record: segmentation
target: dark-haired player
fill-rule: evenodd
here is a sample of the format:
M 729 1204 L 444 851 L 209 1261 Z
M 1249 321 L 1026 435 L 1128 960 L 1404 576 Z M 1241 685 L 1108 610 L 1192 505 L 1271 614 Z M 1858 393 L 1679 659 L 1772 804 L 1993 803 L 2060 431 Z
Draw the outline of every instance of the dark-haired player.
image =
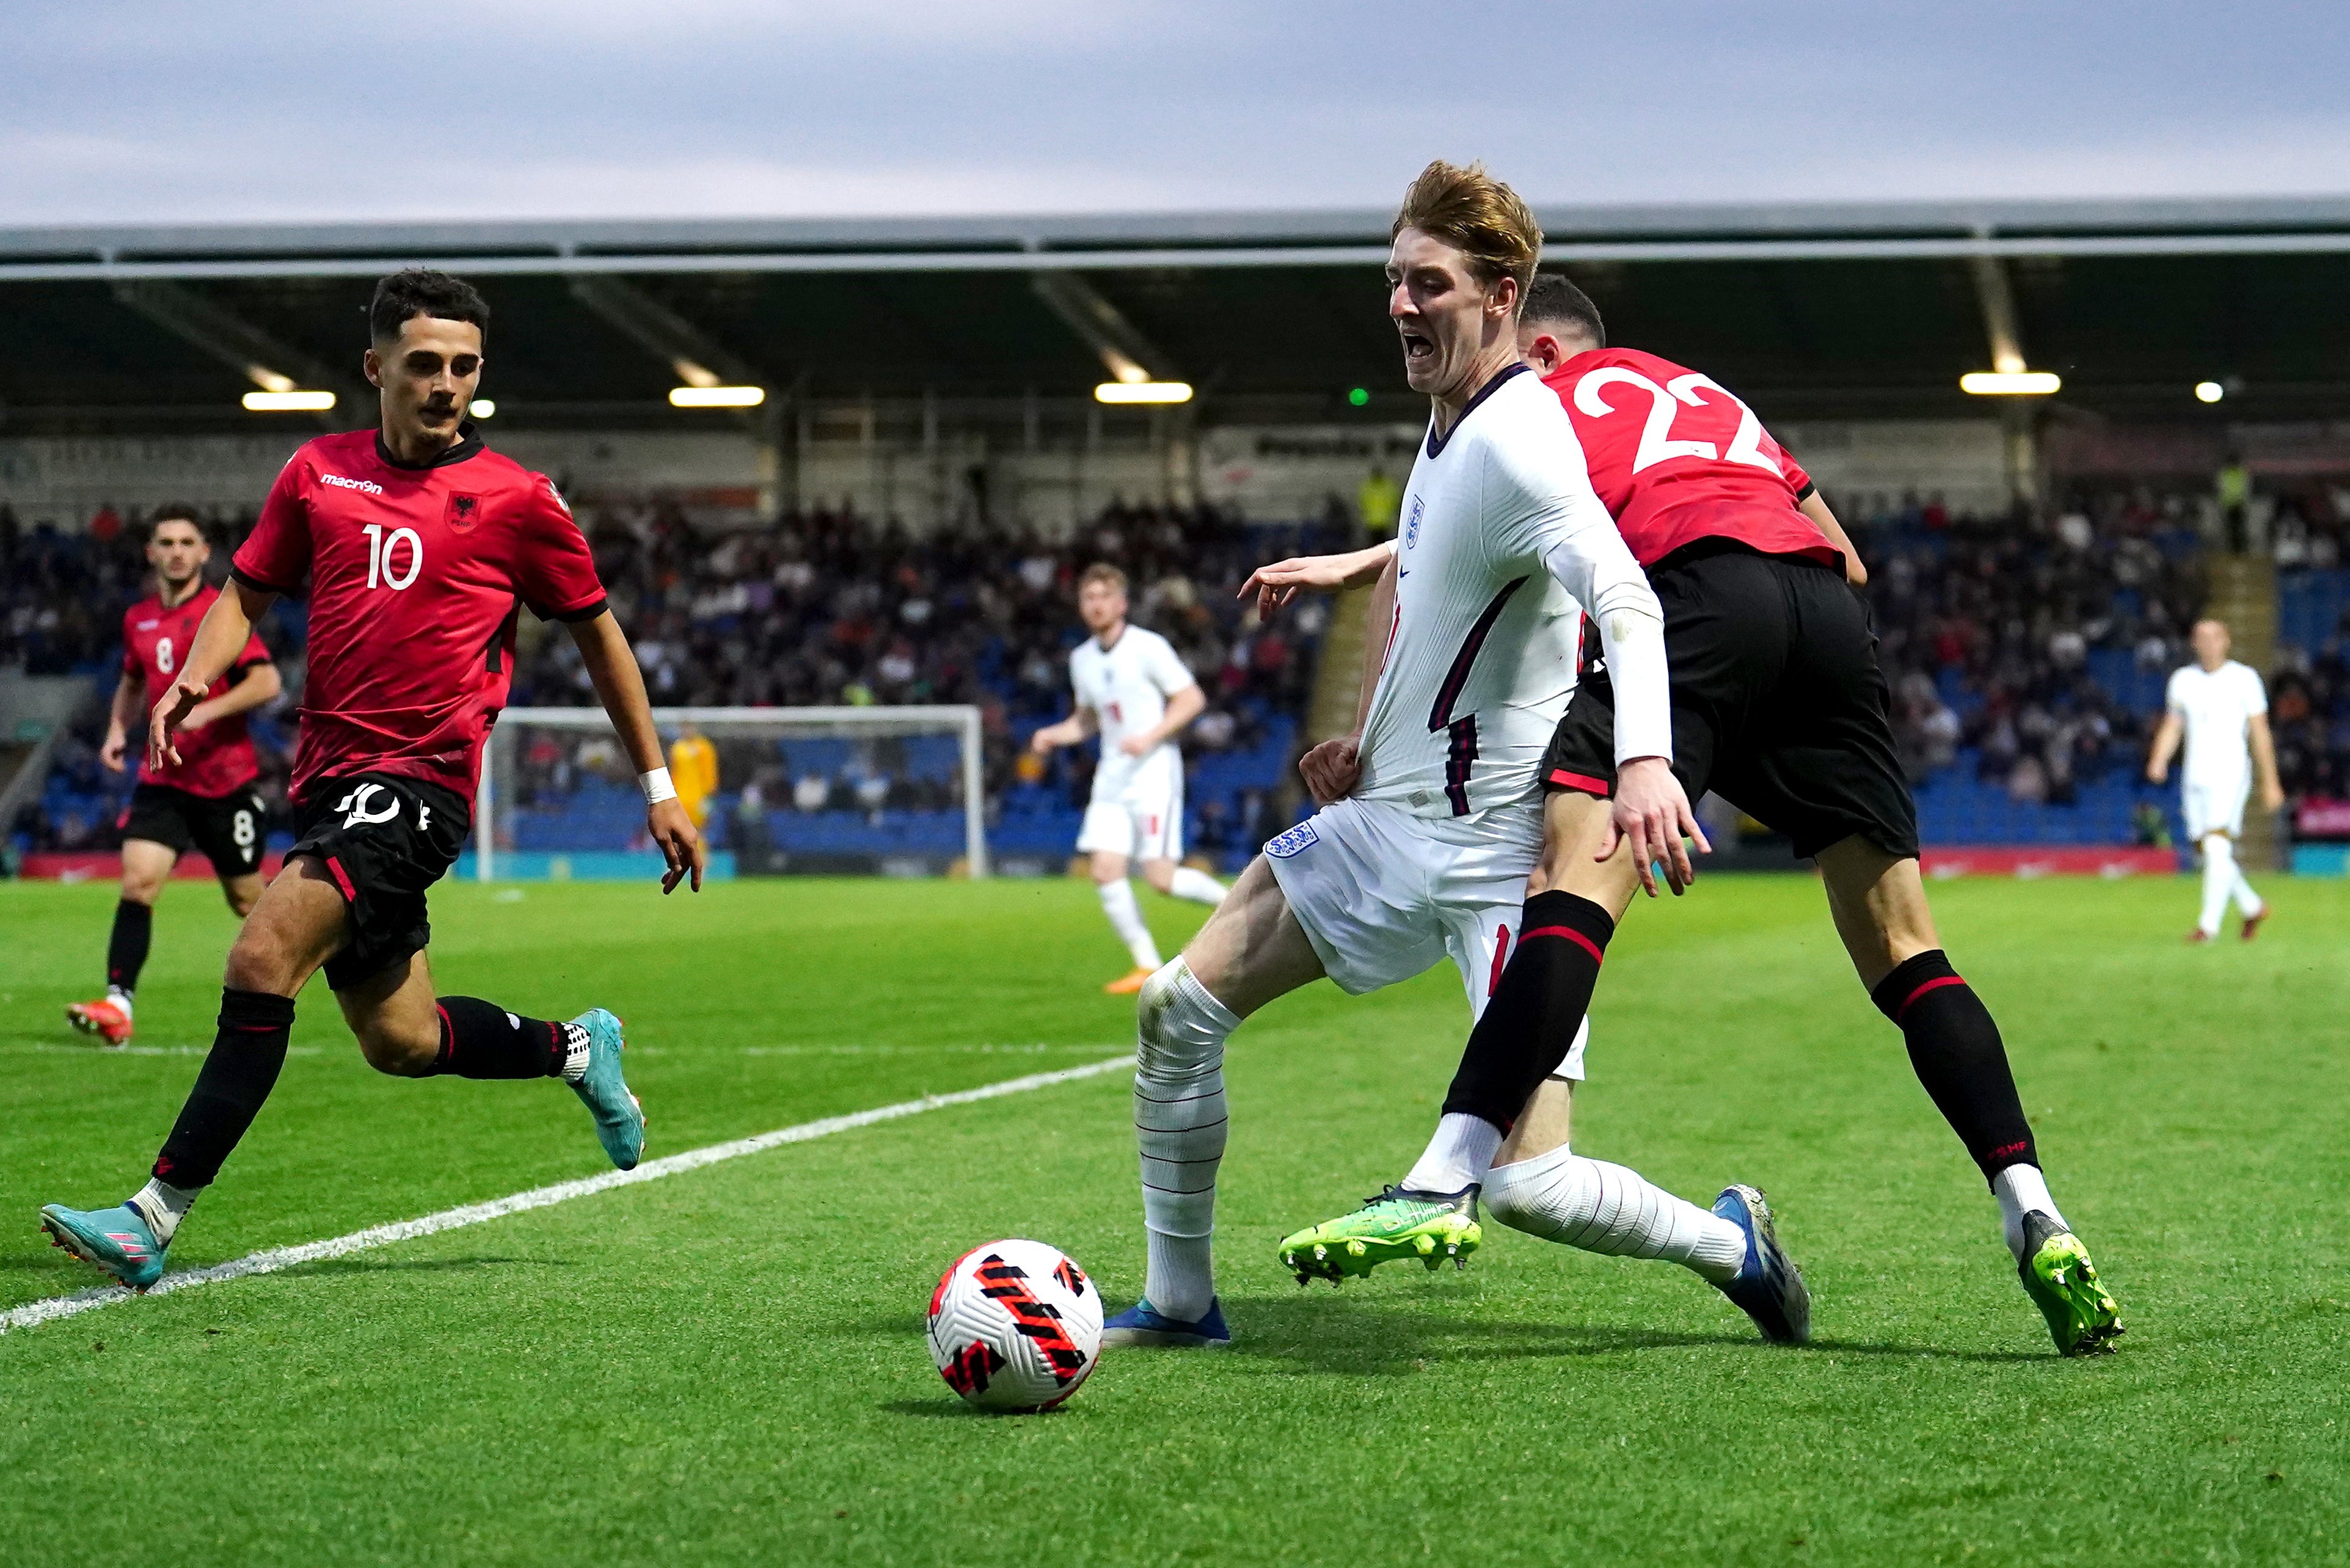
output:
M 1896 757 L 1874 634 L 1864 604 L 1846 585 L 1851 546 L 1807 477 L 1742 402 L 1710 378 L 1642 351 L 1607 348 L 1596 306 L 1562 276 L 1542 275 L 1519 317 L 1519 351 L 1566 407 L 1596 490 L 1662 602 L 1671 682 L 1672 768 L 1693 800 L 1710 790 L 1792 838 L 1795 855 L 1817 860 L 1836 929 L 1876 1004 L 1903 1032 L 1913 1069 L 1991 1185 L 2023 1284 L 2066 1355 L 2103 1350 L 2120 1331 L 2116 1307 L 2048 1192 L 1996 1023 L 1943 952 L 1921 886 L 1914 804 Z M 1535 1234 L 1586 1247 L 1620 1221 L 1606 1170 L 1568 1148 L 1570 1085 L 1549 1076 L 1578 1035 L 1612 932 L 1651 868 L 1609 834 L 1615 689 L 1604 662 L 1586 670 L 1540 769 L 1547 794 L 1543 856 L 1520 919 L 1521 938 L 1472 1033 L 1432 1143 L 1402 1184 L 1358 1212 L 1284 1240 L 1284 1260 L 1310 1256 L 1334 1236 L 1375 1238 L 1441 1206 L 1472 1210 L 1480 1189 L 1496 1219 Z M 1360 573 L 1342 556 L 1277 579 L 1312 587 Z M 1679 892 L 1687 863 L 1668 857 L 1668 878 Z M 1368 1263 L 1396 1254 L 1367 1247 Z
M 622 1078 L 620 1022 L 598 1007 L 567 1023 L 526 1018 L 479 998 L 436 996 L 427 961 L 426 890 L 451 867 L 466 836 L 483 749 L 508 689 L 520 607 L 564 621 L 645 787 L 649 831 L 668 862 L 662 888 L 702 879 L 702 848 L 670 784 L 636 661 L 606 601 L 586 542 L 550 481 L 488 451 L 463 414 L 481 379 L 488 307 L 471 286 L 442 273 L 411 270 L 384 278 L 374 294 L 365 372 L 380 391 L 380 427 L 311 441 L 286 463 L 174 682 L 152 711 L 149 761 L 179 763 L 178 732 L 270 603 L 310 580 L 309 663 L 293 788 L 300 836 L 231 950 L 215 1043 L 144 1187 L 123 1205 L 93 1213 L 45 1206 L 41 1220 L 57 1243 L 137 1289 L 156 1281 L 177 1224 L 250 1126 L 283 1067 L 298 991 L 322 967 L 367 1061 L 387 1075 L 564 1079 L 588 1106 L 606 1153 L 623 1170 L 639 1162 L 644 1117 Z
M 193 846 L 209 859 L 230 909 L 242 919 L 259 898 L 266 811 L 254 785 L 259 769 L 243 715 L 278 695 L 282 680 L 258 637 L 251 637 L 184 722 L 180 762 L 147 766 L 143 743 L 138 782 L 121 821 L 121 885 L 107 956 L 107 994 L 68 1006 L 68 1021 L 113 1048 L 127 1044 L 133 1033 L 134 992 L 151 945 L 153 906 L 180 856 Z M 131 727 L 171 687 L 218 591 L 203 580 L 211 546 L 201 525 L 185 509 L 166 507 L 153 517 L 145 554 L 156 576 L 157 591 L 129 607 L 122 622 L 123 662 L 100 754 L 101 764 L 117 773 L 124 768 Z

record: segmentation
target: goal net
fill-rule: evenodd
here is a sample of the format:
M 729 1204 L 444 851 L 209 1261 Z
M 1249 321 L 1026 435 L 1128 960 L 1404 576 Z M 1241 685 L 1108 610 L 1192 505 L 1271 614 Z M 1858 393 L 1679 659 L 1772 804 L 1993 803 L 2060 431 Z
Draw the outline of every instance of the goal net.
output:
M 652 714 L 666 753 L 684 735 L 701 736 L 714 753 L 716 779 L 702 825 L 715 875 L 987 875 L 981 712 L 974 705 L 804 708 L 656 708 Z M 658 869 L 660 853 L 646 837 L 642 796 L 632 767 L 601 708 L 506 709 L 493 730 L 476 802 L 471 873 L 480 880 L 634 878 Z

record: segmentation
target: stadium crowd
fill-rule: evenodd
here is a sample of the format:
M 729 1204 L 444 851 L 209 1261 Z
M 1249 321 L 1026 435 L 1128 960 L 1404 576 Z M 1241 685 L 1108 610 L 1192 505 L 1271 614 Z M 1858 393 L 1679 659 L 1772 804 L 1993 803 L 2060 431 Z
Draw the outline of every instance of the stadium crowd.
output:
M 2204 600 L 2200 536 L 2179 497 L 2161 504 L 2142 494 L 2109 493 L 2074 496 L 2053 514 L 1951 515 L 1933 504 L 1872 509 L 1853 519 L 1853 535 L 1870 572 L 1869 590 L 1906 766 L 1916 784 L 1964 760 L 1977 779 L 2003 787 L 2017 802 L 2068 804 L 2081 783 L 2141 764 L 2167 672 L 2186 659 L 2185 638 Z
M 673 504 L 582 508 L 598 566 L 660 705 L 837 705 L 974 702 L 985 713 L 987 786 L 992 810 L 1017 793 L 1082 804 L 1090 764 L 1079 752 L 1037 760 L 1023 745 L 1030 726 L 1067 711 L 1066 653 L 1080 636 L 1071 607 L 1076 573 L 1097 558 L 1121 564 L 1134 578 L 1134 619 L 1166 634 L 1201 678 L 1211 705 L 1185 740 L 1194 756 L 1291 742 L 1306 703 L 1322 604 L 1262 626 L 1232 590 L 1260 560 L 1337 543 L 1330 522 L 1276 528 L 1245 525 L 1211 507 L 1111 506 L 1067 540 L 1017 528 L 920 532 L 845 510 L 818 508 L 746 531 L 699 532 Z M 2111 488 L 2080 493 L 2043 512 L 1956 514 L 1934 500 L 1844 498 L 1847 522 L 1864 556 L 1906 767 L 1918 784 L 1961 775 L 2023 805 L 2068 805 L 2085 784 L 2127 776 L 2142 759 L 2168 671 L 2185 659 L 2185 635 L 2205 599 L 2201 552 L 2211 525 L 2190 497 Z M 0 661 L 35 673 L 109 672 L 122 606 L 144 589 L 140 528 L 106 507 L 83 528 L 26 527 L 0 505 Z M 2350 664 L 2339 628 L 2281 651 L 2273 697 L 2280 763 L 2290 794 L 2332 798 L 2350 788 Z M 941 776 L 839 777 L 820 790 L 778 761 L 753 776 L 771 803 L 813 809 L 944 808 L 960 785 Z M 583 705 L 593 699 L 571 641 L 525 617 L 513 697 L 515 705 Z M 288 603 L 262 628 L 287 679 L 288 695 L 258 718 L 266 797 L 282 805 L 301 654 L 301 606 Z M 2282 568 L 2321 573 L 2341 559 L 2340 513 L 2319 501 L 2280 503 L 2267 534 Z M 36 804 L 15 825 L 21 843 L 49 848 L 103 846 L 107 825 L 89 812 L 51 817 Z M 1213 805 L 1200 832 L 1240 850 L 1279 814 L 1268 792 Z M 55 763 L 78 788 L 103 794 L 92 723 L 58 746 Z M 562 786 L 574 753 L 545 749 L 525 760 L 524 789 Z M 215 517 L 215 578 L 252 517 Z

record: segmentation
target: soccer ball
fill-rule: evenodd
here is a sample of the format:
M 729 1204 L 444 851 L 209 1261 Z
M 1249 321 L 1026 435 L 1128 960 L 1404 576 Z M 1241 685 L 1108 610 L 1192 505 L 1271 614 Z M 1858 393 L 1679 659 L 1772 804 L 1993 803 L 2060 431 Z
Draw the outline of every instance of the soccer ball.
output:
M 1073 1261 L 1050 1245 L 1025 1240 L 1001 1240 L 977 1247 L 955 1262 L 941 1279 L 931 1300 L 927 1334 L 935 1364 L 947 1383 L 972 1405 L 1001 1411 L 1049 1409 L 1068 1398 L 1091 1373 L 1097 1357 L 1103 1328 L 1103 1305 L 1097 1290 Z

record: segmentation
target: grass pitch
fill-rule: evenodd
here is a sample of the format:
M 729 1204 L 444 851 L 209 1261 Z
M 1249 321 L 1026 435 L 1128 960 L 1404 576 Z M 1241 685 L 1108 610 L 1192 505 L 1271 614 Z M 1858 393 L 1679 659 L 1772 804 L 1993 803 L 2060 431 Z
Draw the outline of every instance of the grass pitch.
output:
M 920 1316 L 937 1272 L 976 1241 L 1021 1233 L 1063 1245 L 1124 1305 L 1140 1285 L 1139 1216 L 1122 1075 L 932 1113 L 328 1263 L 120 1305 L 0 1338 L 0 1563 L 1816 1563 L 2323 1562 L 2350 1557 L 2350 1293 L 2342 931 L 2350 886 L 2275 881 L 2276 919 L 2257 944 L 2181 945 L 2195 895 L 2185 881 L 1961 883 L 1935 890 L 1950 949 L 2002 1021 L 2055 1190 L 2122 1302 L 2129 1333 L 2110 1359 L 2061 1362 L 2012 1275 L 1990 1199 L 1846 968 L 1807 879 L 1712 877 L 1682 904 L 1639 909 L 1609 951 L 1576 1142 L 1702 1201 L 1731 1179 L 1764 1186 L 1814 1290 L 1814 1346 L 1774 1351 L 1711 1290 L 1670 1266 L 1589 1257 L 1495 1228 L 1468 1272 L 1389 1269 L 1365 1283 L 1301 1292 L 1274 1263 L 1274 1239 L 1392 1180 L 1424 1137 L 1466 1024 L 1450 968 L 1370 999 L 1318 986 L 1274 1006 L 1235 1036 L 1221 1245 L 1231 1354 L 1115 1352 L 1066 1409 L 1038 1418 L 967 1413 L 929 1366 Z M 434 896 L 440 984 L 550 1016 L 609 1004 L 630 1022 L 630 1075 L 652 1117 L 648 1156 L 1114 1054 L 1130 1045 L 1131 1006 L 1096 989 L 1125 964 L 1082 882 L 740 884 L 665 900 L 639 887 L 445 888 Z M 112 889 L 0 884 L 0 1057 L 12 1106 L 0 1139 L 0 1306 L 69 1293 L 90 1282 L 35 1229 L 40 1201 L 113 1202 L 138 1184 L 208 1044 L 229 920 L 207 888 L 181 883 L 163 900 L 133 1054 L 99 1054 L 64 1029 L 63 1004 L 98 991 Z M 312 986 L 276 1095 L 173 1251 L 182 1269 L 595 1172 L 603 1165 L 583 1110 L 557 1084 L 396 1083 L 364 1068 L 322 983 Z M 1143 895 L 1170 948 L 1198 912 Z

